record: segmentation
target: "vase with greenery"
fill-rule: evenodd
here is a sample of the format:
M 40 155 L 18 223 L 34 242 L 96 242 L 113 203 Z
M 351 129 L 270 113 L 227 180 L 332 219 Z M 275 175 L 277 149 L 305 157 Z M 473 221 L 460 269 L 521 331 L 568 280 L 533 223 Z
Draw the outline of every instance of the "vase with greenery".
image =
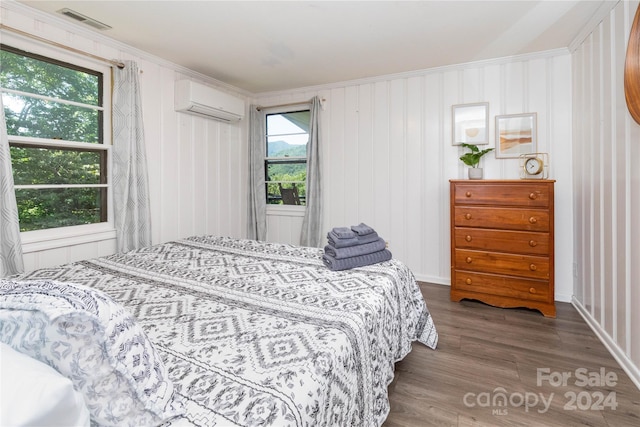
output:
M 461 161 L 470 167 L 468 173 L 469 179 L 483 179 L 483 169 L 479 167 L 479 163 L 481 158 L 486 154 L 494 150 L 494 148 L 489 148 L 482 150 L 479 149 L 477 145 L 462 143 L 461 145 L 465 148 L 469 149 L 470 151 L 463 154 L 460 158 Z

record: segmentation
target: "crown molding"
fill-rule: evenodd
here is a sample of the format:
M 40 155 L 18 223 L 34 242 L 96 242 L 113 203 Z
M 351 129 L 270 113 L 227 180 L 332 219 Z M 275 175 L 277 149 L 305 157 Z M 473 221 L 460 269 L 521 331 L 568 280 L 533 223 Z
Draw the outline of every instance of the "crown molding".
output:
M 425 76 L 430 74 L 454 71 L 460 71 L 492 65 L 499 65 L 511 63 L 528 61 L 566 55 L 571 54 L 567 48 L 559 48 L 550 50 L 524 54 L 475 61 L 430 68 L 399 73 L 390 74 L 319 85 L 303 87 L 279 91 L 275 91 L 256 93 L 254 96 L 258 98 L 287 95 L 303 92 L 316 92 L 356 85 L 377 83 L 383 81 L 412 78 Z

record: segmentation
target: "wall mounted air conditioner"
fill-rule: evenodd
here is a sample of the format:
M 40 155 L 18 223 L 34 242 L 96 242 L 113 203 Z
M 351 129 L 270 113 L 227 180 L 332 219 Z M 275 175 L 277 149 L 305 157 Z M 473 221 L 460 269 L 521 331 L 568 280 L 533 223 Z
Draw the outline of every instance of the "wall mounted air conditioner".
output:
M 245 112 L 245 103 L 242 99 L 202 84 L 186 80 L 181 80 L 176 82 L 175 88 L 174 101 L 175 111 L 183 112 L 226 122 L 234 122 L 242 119 Z

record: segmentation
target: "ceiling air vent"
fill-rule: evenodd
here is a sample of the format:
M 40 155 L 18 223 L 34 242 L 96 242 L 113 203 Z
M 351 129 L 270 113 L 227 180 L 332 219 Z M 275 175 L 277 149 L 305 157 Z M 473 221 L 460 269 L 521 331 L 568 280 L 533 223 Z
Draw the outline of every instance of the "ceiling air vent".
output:
M 59 13 L 75 20 L 99 30 L 104 30 L 111 29 L 112 27 L 72 10 L 67 8 L 64 8 L 57 11 Z

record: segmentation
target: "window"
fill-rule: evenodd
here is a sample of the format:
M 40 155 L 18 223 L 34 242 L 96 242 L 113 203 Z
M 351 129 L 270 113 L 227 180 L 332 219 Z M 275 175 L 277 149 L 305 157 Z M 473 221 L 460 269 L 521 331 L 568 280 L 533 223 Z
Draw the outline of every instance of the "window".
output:
M 107 171 L 108 145 L 104 143 L 103 73 L 13 48 L 5 45 L 0 45 L 0 88 L 7 125 L 15 189 L 21 232 L 103 222 L 107 222 L 108 176 Z
M 266 153 L 265 163 L 267 204 L 306 205 L 307 146 L 309 138 L 310 113 L 308 109 L 300 111 L 266 114 Z

